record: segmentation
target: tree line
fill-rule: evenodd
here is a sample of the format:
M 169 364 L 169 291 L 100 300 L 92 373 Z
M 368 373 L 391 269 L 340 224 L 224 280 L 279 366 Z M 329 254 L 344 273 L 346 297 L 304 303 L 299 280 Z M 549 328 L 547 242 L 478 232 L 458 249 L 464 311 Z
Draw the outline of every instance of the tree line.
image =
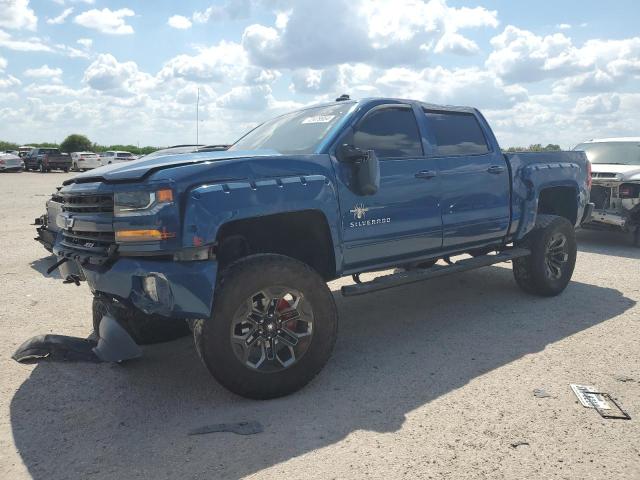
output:
M 31 142 L 20 144 L 0 140 L 0 151 L 11 150 L 17 150 L 19 146 L 26 145 L 37 147 L 59 148 L 62 152 L 67 153 L 83 151 L 89 151 L 98 153 L 112 150 L 127 151 L 137 155 L 145 155 L 164 147 L 147 146 L 141 147 L 133 145 L 101 145 L 91 142 L 89 138 L 83 135 L 77 134 L 72 134 L 66 137 L 64 141 L 60 143 L 44 142 Z
M 533 144 L 526 147 L 510 147 L 505 151 L 510 152 L 534 152 L 555 151 L 560 151 L 561 147 L 556 144 L 550 144 L 543 146 L 540 144 Z

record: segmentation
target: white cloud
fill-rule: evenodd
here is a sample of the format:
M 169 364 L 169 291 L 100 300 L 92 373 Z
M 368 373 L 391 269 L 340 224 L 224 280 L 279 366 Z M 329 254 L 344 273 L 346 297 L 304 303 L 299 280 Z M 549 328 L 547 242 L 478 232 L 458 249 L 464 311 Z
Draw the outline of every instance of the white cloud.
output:
M 15 77 L 11 75 L 0 75 L 0 89 L 6 89 L 16 87 L 20 85 L 22 85 L 21 84 L 20 80 Z
M 271 87 L 264 85 L 256 86 L 243 86 L 235 87 L 219 98 L 216 104 L 222 108 L 244 110 L 265 110 L 268 106 L 271 98 Z
M 218 44 L 207 48 L 201 48 L 196 55 L 181 54 L 171 59 L 164 64 L 159 74 L 161 78 L 167 79 L 172 78 L 181 78 L 192 81 L 209 82 L 237 81 L 243 78 L 247 69 L 247 57 L 240 44 L 222 41 Z
M 83 82 L 93 89 L 108 95 L 119 97 L 125 97 L 144 93 L 152 88 L 155 84 L 155 79 L 150 75 L 139 70 L 137 64 L 131 61 L 125 62 L 119 62 L 112 54 L 99 54 L 95 60 L 91 63 L 84 73 Z
M 54 52 L 53 48 L 39 38 L 34 37 L 24 40 L 20 40 L 14 39 L 11 35 L 4 31 L 0 30 L 0 46 L 11 50 L 29 52 L 34 52 L 38 51 L 43 52 Z
M 640 74 L 640 37 L 617 40 L 589 40 L 580 47 L 574 45 L 571 39 L 563 34 L 559 33 L 542 37 L 510 25 L 500 34 L 490 41 L 495 50 L 489 55 L 485 65 L 508 83 L 525 83 L 551 79 L 560 79 L 554 88 L 564 91 L 602 91 L 602 89 L 615 89 L 622 85 L 629 79 L 629 74 Z
M 0 71 L 1 71 L 5 70 L 8 64 L 7 60 L 5 58 L 1 57 L 0 58 Z
M 619 110 L 621 102 L 621 97 L 617 94 L 598 94 L 600 95 L 582 97 L 578 99 L 575 108 L 575 112 L 579 114 L 609 114 L 617 112 Z
M 252 0 L 228 0 L 219 5 L 211 5 L 203 11 L 197 11 L 193 13 L 192 18 L 195 23 L 206 23 L 210 21 L 233 20 L 248 18 L 251 12 Z
M 25 29 L 35 31 L 37 27 L 37 17 L 29 5 L 29 0 L 0 0 L 0 27 L 4 28 L 20 30 Z
M 460 55 L 473 55 L 479 52 L 479 47 L 475 42 L 455 32 L 448 32 L 443 35 L 437 43 L 434 50 L 435 53 L 454 53 Z
M 572 28 L 572 24 L 562 23 L 557 25 L 556 24 L 556 29 L 557 28 L 561 30 L 567 30 Z
M 188 29 L 192 27 L 192 22 L 187 18 L 183 16 L 179 15 L 172 15 L 168 20 L 167 24 L 173 28 L 180 29 Z
M 89 38 L 81 38 L 77 40 L 78 45 L 79 44 L 86 49 L 90 49 L 91 48 L 93 44 L 93 40 Z
M 45 64 L 38 68 L 34 68 L 28 69 L 24 71 L 24 76 L 28 77 L 40 79 L 47 79 L 51 81 L 61 81 L 61 77 L 63 72 L 61 68 L 52 68 Z
M 106 34 L 120 35 L 133 34 L 134 30 L 132 26 L 126 23 L 126 17 L 131 17 L 135 16 L 135 12 L 128 8 L 124 8 L 116 10 L 110 10 L 108 7 L 101 10 L 95 9 L 86 11 L 82 13 L 74 18 L 74 23 L 78 24 L 87 28 L 94 29 Z
M 57 84 L 62 83 L 62 68 L 52 68 L 47 65 L 43 65 L 38 68 L 29 68 L 24 71 L 24 76 L 41 80 L 45 80 Z
M 56 17 L 47 19 L 47 23 L 50 24 L 60 24 L 64 23 L 66 19 L 73 11 L 73 7 L 72 7 L 65 9 L 61 14 Z
M 313 0 L 298 0 L 292 10 L 279 14 L 273 26 L 258 24 L 249 25 L 244 31 L 242 43 L 253 63 L 270 68 L 319 68 L 334 64 L 364 62 L 387 66 L 425 64 L 428 52 L 441 53 L 472 54 L 479 51 L 478 44 L 460 34 L 460 30 L 478 27 L 496 28 L 498 24 L 497 13 L 481 7 L 471 8 L 457 8 L 448 6 L 445 0 L 399 0 L 392 2 L 382 2 L 375 0 L 327 0 L 320 2 Z

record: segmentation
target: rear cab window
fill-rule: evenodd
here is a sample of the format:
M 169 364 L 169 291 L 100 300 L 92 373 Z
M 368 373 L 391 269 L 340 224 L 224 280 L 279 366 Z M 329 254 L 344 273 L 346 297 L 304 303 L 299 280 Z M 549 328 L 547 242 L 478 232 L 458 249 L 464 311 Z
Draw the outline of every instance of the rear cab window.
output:
M 435 140 L 435 154 L 438 156 L 459 156 L 480 155 L 488 153 L 490 149 L 482 129 L 475 115 L 463 112 L 425 110 L 424 113 L 427 119 L 428 128 L 431 132 Z
M 385 106 L 372 109 L 359 123 L 354 131 L 352 144 L 363 150 L 374 150 L 378 158 L 415 158 L 424 156 L 422 144 L 417 122 L 412 109 L 401 106 Z

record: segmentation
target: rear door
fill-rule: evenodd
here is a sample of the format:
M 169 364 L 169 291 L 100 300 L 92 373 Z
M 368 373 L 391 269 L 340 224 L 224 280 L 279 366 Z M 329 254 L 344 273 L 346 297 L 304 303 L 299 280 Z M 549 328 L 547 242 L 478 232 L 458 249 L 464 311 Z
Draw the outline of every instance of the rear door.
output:
M 339 181 L 339 192 L 345 249 L 344 258 L 346 269 L 356 269 L 400 260 L 404 258 L 428 253 L 441 247 L 442 237 L 439 203 L 440 192 L 436 169 L 435 160 L 427 157 L 423 149 L 423 142 L 413 107 L 408 104 L 384 104 L 373 107 L 366 113 L 341 141 L 365 150 L 374 150 L 380 162 L 380 188 L 376 194 L 368 196 L 357 195 L 349 185 L 352 165 L 336 162 Z
M 490 243 L 505 236 L 510 222 L 510 178 L 506 160 L 500 150 L 492 147 L 493 142 L 487 141 L 491 133 L 486 131 L 486 124 L 480 122 L 477 116 L 471 112 L 435 110 L 424 109 L 428 131 L 434 146 L 434 156 L 440 176 L 442 192 L 441 210 L 443 227 L 443 247 L 477 246 Z

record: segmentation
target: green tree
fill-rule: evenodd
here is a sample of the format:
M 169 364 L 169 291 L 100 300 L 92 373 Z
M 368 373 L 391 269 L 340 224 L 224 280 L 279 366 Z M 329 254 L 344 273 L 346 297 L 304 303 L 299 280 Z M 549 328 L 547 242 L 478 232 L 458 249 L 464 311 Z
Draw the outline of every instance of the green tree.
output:
M 71 134 L 61 143 L 60 148 L 62 152 L 69 153 L 74 152 L 89 151 L 92 147 L 92 143 L 86 136 L 78 134 Z

